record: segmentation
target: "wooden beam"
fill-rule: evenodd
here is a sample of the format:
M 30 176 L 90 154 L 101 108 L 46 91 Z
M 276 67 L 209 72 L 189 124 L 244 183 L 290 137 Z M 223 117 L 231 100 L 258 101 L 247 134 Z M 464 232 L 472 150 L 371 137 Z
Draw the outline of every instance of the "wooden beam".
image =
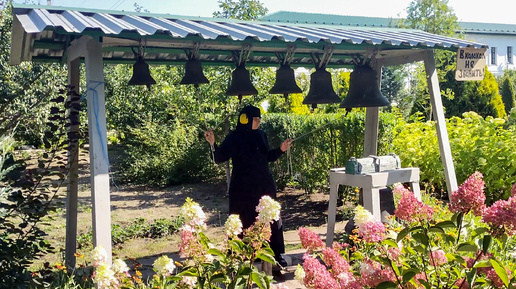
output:
M 447 186 L 448 194 L 456 190 L 457 190 L 457 183 L 454 166 L 446 125 L 440 90 L 438 80 L 433 51 L 434 50 L 428 49 L 425 54 L 424 61 L 427 78 L 427 80 L 433 112 L 433 116 L 436 122 L 437 134 L 442 162 Z
M 77 224 L 78 190 L 78 161 L 79 151 L 78 142 L 73 143 L 69 143 L 68 159 L 69 173 L 68 177 L 69 181 L 67 190 L 66 209 L 66 234 L 65 257 L 65 264 L 69 270 L 75 269 L 76 261 L 75 252 L 76 254 Z M 80 58 L 75 58 L 77 59 L 68 60 L 68 83 L 77 96 L 79 95 L 80 75 L 79 66 L 80 68 Z M 68 131 L 73 134 L 79 132 L 79 124 L 73 124 L 69 126 Z M 79 104 L 79 100 L 72 100 L 73 94 L 69 94 L 67 101 L 78 104 Z M 68 115 L 73 109 L 72 105 L 68 110 Z
M 403 55 L 391 56 L 386 56 L 381 58 L 377 58 L 379 62 L 383 66 L 390 66 L 406 64 L 421 61 L 423 61 L 426 54 L 426 50 L 417 50 L 419 51 L 404 52 L 404 54 Z

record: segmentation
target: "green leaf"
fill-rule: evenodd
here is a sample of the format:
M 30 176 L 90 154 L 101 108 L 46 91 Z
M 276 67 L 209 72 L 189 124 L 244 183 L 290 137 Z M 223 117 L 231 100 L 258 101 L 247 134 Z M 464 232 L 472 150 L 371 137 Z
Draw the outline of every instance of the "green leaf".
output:
M 429 229 L 430 232 L 434 232 L 438 233 L 445 234 L 445 232 L 443 228 L 436 226 L 431 226 Z
M 224 273 L 219 273 L 214 275 L 210 278 L 210 282 L 214 283 L 219 282 L 224 282 L 226 279 L 226 277 Z
M 383 282 L 379 284 L 374 288 L 378 289 L 382 289 L 393 288 L 397 288 L 397 284 L 393 283 L 395 282 L 389 281 L 385 281 L 387 282 Z
M 457 251 L 461 251 L 476 252 L 478 251 L 478 246 L 475 244 L 471 242 L 466 242 L 468 243 L 462 243 L 458 245 L 457 250 Z
M 456 226 L 454 222 L 447 220 L 449 221 L 446 221 L 440 222 L 435 225 L 437 227 L 444 228 L 442 229 L 447 228 L 456 228 Z
M 252 280 L 259 288 L 263 289 L 267 289 L 267 283 L 263 275 L 255 272 L 251 274 L 251 278 Z
M 417 234 L 413 234 L 413 238 L 421 244 L 427 246 L 429 245 L 429 240 L 427 236 L 425 234 L 421 233 L 415 233 Z
M 212 248 L 207 251 L 208 254 L 215 255 L 221 257 L 225 257 L 223 256 L 227 255 L 220 250 L 215 248 Z
M 489 260 L 481 260 L 483 261 L 479 261 L 475 263 L 473 267 L 475 268 L 484 267 L 492 267 L 492 266 Z
M 402 279 L 403 284 L 405 284 L 410 281 L 410 280 L 416 276 L 417 272 L 414 270 L 408 270 L 404 273 L 403 274 Z
M 258 253 L 257 251 L 256 258 L 259 259 L 260 259 L 269 263 L 274 264 L 276 262 L 273 256 L 268 253 L 263 251 L 259 251 Z
M 498 260 L 494 258 L 490 258 L 490 262 L 497 274 L 500 279 L 502 280 L 506 287 L 508 287 L 509 282 L 509 278 L 506 270 L 502 263 Z
M 390 246 L 388 247 L 398 248 L 398 243 L 391 239 L 387 239 L 383 241 L 384 244 Z
M 492 239 L 491 235 L 484 235 L 482 246 L 482 250 L 485 256 L 485 254 L 487 254 L 489 247 L 491 243 Z
M 409 232 L 409 228 L 404 228 L 403 230 L 398 233 L 396 240 L 396 242 L 399 242 L 400 241 L 407 236 Z

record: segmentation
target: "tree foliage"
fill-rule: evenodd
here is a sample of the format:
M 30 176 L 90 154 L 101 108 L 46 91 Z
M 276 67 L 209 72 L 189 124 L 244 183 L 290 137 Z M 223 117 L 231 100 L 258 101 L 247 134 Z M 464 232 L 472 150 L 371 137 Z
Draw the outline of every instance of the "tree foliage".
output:
M 231 0 L 218 0 L 220 10 L 213 13 L 213 17 L 228 18 L 232 19 L 249 20 L 255 20 L 262 16 L 266 15 L 268 11 L 259 0 L 239 0 L 235 1 Z
M 457 18 L 453 11 L 453 9 L 448 6 L 448 0 L 412 0 L 406 10 L 407 14 L 406 19 L 402 19 L 401 26 L 425 31 L 431 33 L 440 35 L 453 36 L 459 27 L 457 22 Z
M 514 88 L 513 83 L 510 78 L 507 76 L 502 78 L 502 82 L 500 92 L 505 108 L 507 115 L 509 115 L 512 108 L 515 107 L 515 92 Z
M 42 144 L 46 127 L 45 120 L 49 115 L 50 99 L 58 95 L 60 87 L 66 83 L 66 72 L 64 66 L 57 64 L 39 64 L 31 62 L 27 62 L 16 66 L 11 66 L 9 57 L 11 47 L 10 43 L 11 39 L 12 21 L 11 8 L 9 7 L 0 11 L 0 125 L 0 135 L 6 134 L 15 131 L 14 135 L 17 139 L 33 144 L 38 145 Z

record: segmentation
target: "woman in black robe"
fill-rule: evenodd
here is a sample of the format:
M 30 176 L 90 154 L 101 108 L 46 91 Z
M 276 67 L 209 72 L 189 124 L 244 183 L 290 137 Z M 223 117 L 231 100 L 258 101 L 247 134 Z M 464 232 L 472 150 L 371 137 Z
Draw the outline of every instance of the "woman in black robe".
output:
M 236 129 L 228 134 L 219 147 L 215 143 L 215 138 L 212 131 L 207 131 L 205 135 L 206 139 L 214 149 L 214 159 L 217 164 L 231 159 L 233 165 L 229 190 L 229 213 L 239 215 L 245 229 L 253 224 L 257 216 L 256 208 L 262 196 L 267 195 L 276 200 L 276 187 L 268 162 L 276 161 L 292 144 L 290 139 L 285 140 L 277 149 L 270 149 L 267 138 L 264 132 L 258 128 L 261 120 L 260 109 L 253 106 L 245 106 L 240 113 Z M 281 255 L 285 250 L 281 219 L 271 225 L 271 236 L 270 245 L 275 254 L 276 261 L 284 268 L 287 264 Z

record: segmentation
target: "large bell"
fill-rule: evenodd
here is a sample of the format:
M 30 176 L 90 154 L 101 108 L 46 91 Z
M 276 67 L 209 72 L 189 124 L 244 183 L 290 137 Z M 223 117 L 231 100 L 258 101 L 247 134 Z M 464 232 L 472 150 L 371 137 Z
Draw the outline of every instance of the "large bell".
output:
M 379 87 L 378 77 L 377 72 L 368 66 L 357 66 L 350 75 L 349 92 L 340 105 L 341 108 L 366 107 L 377 107 L 390 105 L 390 103 L 382 94 Z
M 231 96 L 236 95 L 240 97 L 243 95 L 254 95 L 258 94 L 258 92 L 251 82 L 250 73 L 246 69 L 244 65 L 239 65 L 232 73 L 232 77 L 230 85 L 227 90 L 225 94 Z
M 133 74 L 131 78 L 128 83 L 128 85 L 146 85 L 150 90 L 150 85 L 152 84 L 156 84 L 156 82 L 152 77 L 150 73 L 149 66 L 143 59 L 143 57 L 139 56 L 138 55 L 136 63 L 133 66 Z
M 185 74 L 181 81 L 180 80 L 180 84 L 193 84 L 195 85 L 205 83 L 209 83 L 209 81 L 205 76 L 203 73 L 201 61 L 198 59 L 189 59 L 185 64 Z
M 324 69 L 318 68 L 315 72 L 311 74 L 310 87 L 309 91 L 307 95 L 303 100 L 303 104 L 312 104 L 312 107 L 316 107 L 318 103 L 319 104 L 338 103 L 342 101 L 335 92 L 333 88 L 331 74 Z
M 276 80 L 274 85 L 268 93 L 275 94 L 282 94 L 297 93 L 301 93 L 302 91 L 297 84 L 295 80 L 295 76 L 294 71 L 288 64 L 282 64 L 276 72 Z

